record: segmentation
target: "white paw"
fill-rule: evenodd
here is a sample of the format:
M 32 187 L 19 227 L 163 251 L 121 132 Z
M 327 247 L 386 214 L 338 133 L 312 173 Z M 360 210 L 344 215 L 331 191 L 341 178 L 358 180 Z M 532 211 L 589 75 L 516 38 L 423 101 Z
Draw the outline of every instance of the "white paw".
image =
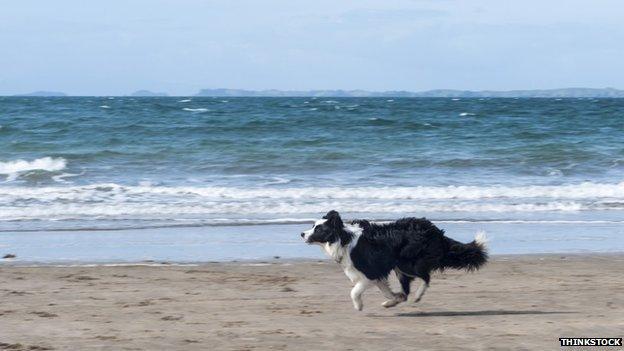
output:
M 388 308 L 396 306 L 400 301 L 399 301 L 395 299 L 391 300 L 388 300 L 382 303 L 382 306 L 386 308 Z
M 363 303 L 360 301 L 358 301 L 354 300 L 353 303 L 355 309 L 359 311 L 362 311 L 363 309 Z
M 382 306 L 388 308 L 393 307 L 402 302 L 406 301 L 407 297 L 405 294 L 401 293 L 395 293 L 394 295 L 394 299 L 385 301 L 386 302 L 382 303 Z

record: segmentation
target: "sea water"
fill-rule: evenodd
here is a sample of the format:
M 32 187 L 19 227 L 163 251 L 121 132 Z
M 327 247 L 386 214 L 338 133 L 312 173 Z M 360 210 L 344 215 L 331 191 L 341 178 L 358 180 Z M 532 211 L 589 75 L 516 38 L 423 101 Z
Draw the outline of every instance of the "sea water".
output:
M 558 99 L 336 98 L 84 97 L 0 97 L 0 252 L 29 248 L 24 240 L 36 234 L 39 241 L 66 233 L 67 241 L 95 242 L 95 235 L 121 234 L 113 240 L 140 236 L 148 248 L 152 239 L 172 232 L 169 246 L 202 232 L 204 252 L 209 252 L 210 239 L 218 235 L 220 242 L 240 243 L 239 248 L 257 240 L 291 240 L 294 246 L 300 229 L 333 208 L 346 218 L 393 219 L 405 216 L 427 217 L 439 223 L 452 236 L 469 238 L 474 228 L 494 232 L 496 253 L 540 252 L 607 251 L 624 249 L 619 243 L 624 225 L 624 99 Z M 260 250 L 260 245 L 247 246 L 244 253 L 215 255 L 167 256 L 162 244 L 160 258 L 209 259 L 213 257 L 262 257 L 278 253 Z M 282 254 L 308 252 L 285 245 Z M 292 238 L 280 230 L 275 228 L 293 228 Z M 100 257 L 123 259 L 108 252 Z M 137 260 L 143 252 L 125 255 Z M 45 254 L 32 256 L 45 261 Z M 70 251 L 62 259 L 73 258 Z

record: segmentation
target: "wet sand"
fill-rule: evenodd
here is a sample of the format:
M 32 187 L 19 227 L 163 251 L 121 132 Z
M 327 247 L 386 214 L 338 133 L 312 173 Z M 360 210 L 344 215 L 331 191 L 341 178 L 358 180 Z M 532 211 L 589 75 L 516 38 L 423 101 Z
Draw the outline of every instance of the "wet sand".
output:
M 0 266 L 0 350 L 372 350 L 425 350 L 488 349 L 547 350 L 559 348 L 558 337 L 621 337 L 624 329 L 624 254 L 594 255 L 496 256 L 483 270 L 470 274 L 454 271 L 434 275 L 431 287 L 420 303 L 404 303 L 388 310 L 380 306 L 384 299 L 376 289 L 369 289 L 364 296 L 364 312 L 354 311 L 349 297 L 350 283 L 337 265 L 330 261 L 273 261 L 266 263 L 214 263 L 191 266 L 161 265 L 157 266 L 31 267 Z

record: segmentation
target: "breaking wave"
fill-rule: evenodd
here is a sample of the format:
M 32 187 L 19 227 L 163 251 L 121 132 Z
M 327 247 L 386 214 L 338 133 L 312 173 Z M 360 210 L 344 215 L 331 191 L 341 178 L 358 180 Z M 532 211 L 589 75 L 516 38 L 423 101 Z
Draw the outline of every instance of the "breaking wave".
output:
M 6 181 L 12 181 L 18 178 L 22 174 L 34 171 L 55 172 L 65 169 L 67 163 L 65 159 L 61 158 L 43 157 L 31 161 L 23 160 L 19 160 L 4 162 L 0 162 L 0 175 L 6 175 Z
M 442 213 L 447 212 L 562 212 L 593 210 L 624 210 L 624 183 L 614 184 L 588 183 L 571 185 L 506 187 L 502 186 L 483 187 L 471 186 L 427 187 L 361 187 L 349 188 L 327 187 L 277 188 L 198 187 L 182 186 L 175 187 L 144 185 L 130 186 L 108 183 L 79 186 L 30 187 L 0 186 L 0 197 L 5 201 L 0 206 L 0 221 L 86 219 L 127 220 L 132 219 L 141 220 L 228 219 L 232 222 L 244 215 L 259 218 L 309 218 L 333 208 L 354 214 L 363 213 L 377 213 L 402 215 L 407 214 L 419 215 L 434 212 Z M 48 169 L 61 169 L 62 162 Z

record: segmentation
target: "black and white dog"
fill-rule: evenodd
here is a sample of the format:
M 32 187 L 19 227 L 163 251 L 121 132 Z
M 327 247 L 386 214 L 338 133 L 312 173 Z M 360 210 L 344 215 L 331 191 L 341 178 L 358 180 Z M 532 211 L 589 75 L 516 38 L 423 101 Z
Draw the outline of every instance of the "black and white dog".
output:
M 312 229 L 302 232 L 301 236 L 307 243 L 320 245 L 327 254 L 342 266 L 345 273 L 354 285 L 350 295 L 356 310 L 362 310 L 363 306 L 361 296 L 366 289 L 374 285 L 378 287 L 387 299 L 381 306 L 391 307 L 405 301 L 410 293 L 410 284 L 416 278 L 423 280 L 415 294 L 415 303 L 420 300 L 429 284 L 431 271 L 449 268 L 475 270 L 484 265 L 488 258 L 484 234 L 478 234 L 474 241 L 464 244 L 444 236 L 444 231 L 438 228 L 428 220 L 423 218 L 406 218 L 390 223 L 378 224 L 363 220 L 355 220 L 350 223 L 344 223 L 338 212 L 332 210 L 314 224 Z M 388 277 L 393 270 L 396 274 L 402 289 L 400 293 L 392 292 L 388 282 Z

